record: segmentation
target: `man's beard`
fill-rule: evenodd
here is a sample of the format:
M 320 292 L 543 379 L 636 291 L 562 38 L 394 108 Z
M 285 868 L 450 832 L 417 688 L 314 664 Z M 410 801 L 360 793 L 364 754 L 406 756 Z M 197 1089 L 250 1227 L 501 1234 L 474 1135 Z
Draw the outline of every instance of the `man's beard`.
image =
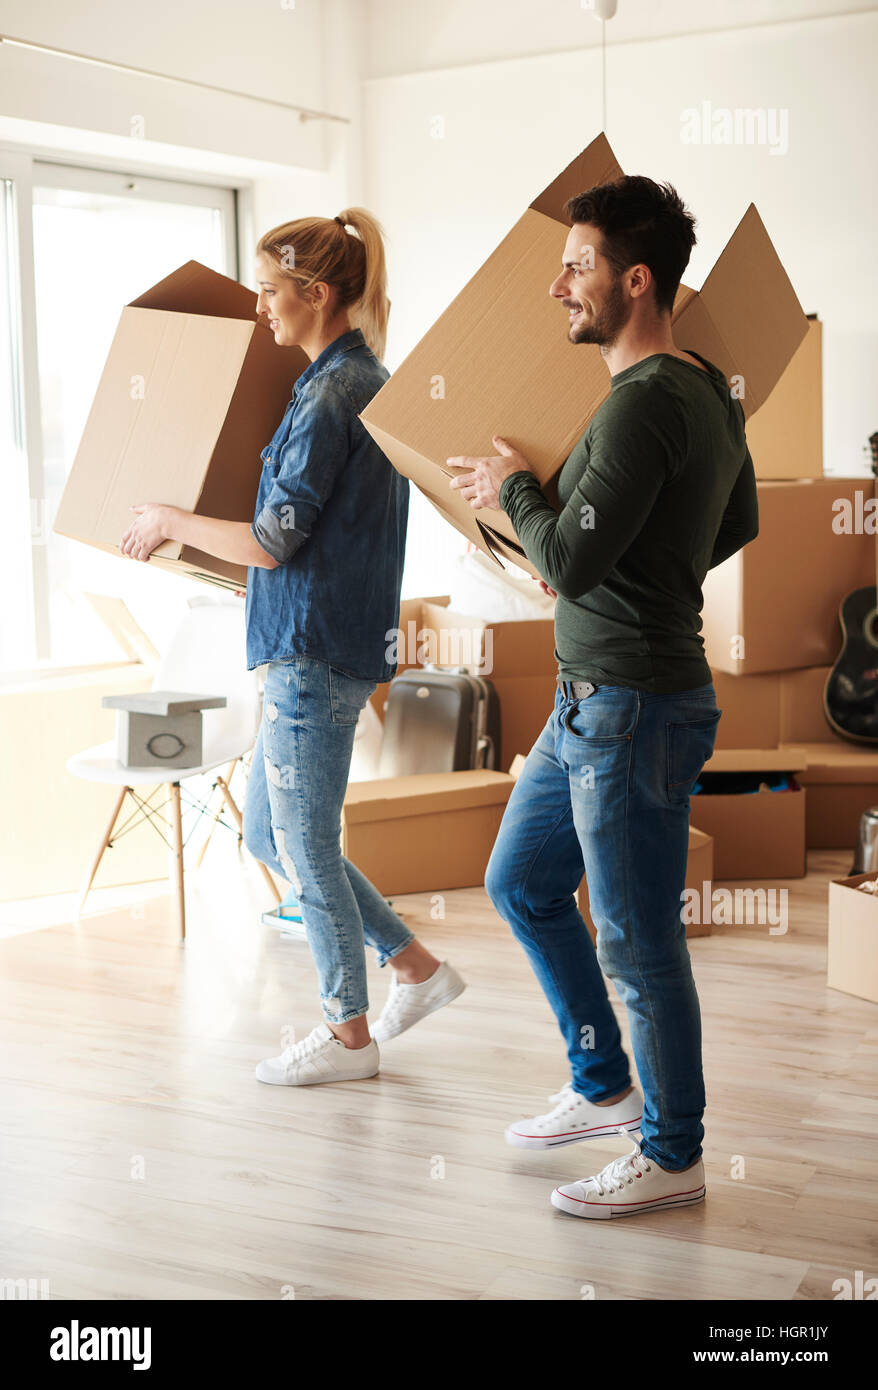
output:
M 603 305 L 590 321 L 582 324 L 571 330 L 570 341 L 577 343 L 588 343 L 597 344 L 605 349 L 612 347 L 619 334 L 625 326 L 630 316 L 630 306 L 626 301 L 619 281 L 614 281 Z

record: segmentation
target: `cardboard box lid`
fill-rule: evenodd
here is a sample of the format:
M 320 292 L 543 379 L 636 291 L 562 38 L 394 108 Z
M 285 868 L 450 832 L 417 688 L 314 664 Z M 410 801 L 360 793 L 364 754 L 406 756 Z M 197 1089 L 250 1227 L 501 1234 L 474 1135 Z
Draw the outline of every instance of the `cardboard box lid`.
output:
M 352 783 L 347 788 L 343 811 L 343 822 L 348 825 L 396 819 L 481 806 L 506 804 L 515 779 L 504 773 L 480 770 L 444 773 L 422 774 Z
M 227 697 L 202 695 L 179 692 L 159 691 L 147 691 L 138 693 L 121 695 L 110 695 L 102 697 L 102 706 L 130 712 L 163 717 L 197 712 L 206 709 L 223 708 L 227 706 Z
M 526 455 L 543 486 L 551 483 L 610 389 L 609 376 L 599 346 L 569 343 L 558 304 L 546 292 L 559 271 L 568 226 L 561 211 L 566 197 L 622 174 L 604 134 L 600 135 L 545 188 L 359 416 L 394 466 L 417 485 L 445 519 L 501 564 L 510 560 L 532 573 L 505 512 L 487 508 L 476 513 L 449 485 L 448 456 L 492 454 L 491 435 L 496 429 Z M 699 294 L 682 286 L 674 309 L 678 345 L 701 352 L 730 376 L 743 377 L 745 414 L 758 408 L 778 380 L 807 330 L 807 321 L 755 207 L 749 207 Z
M 808 767 L 808 756 L 803 746 L 781 745 L 773 748 L 764 749 L 718 748 L 704 766 L 704 772 L 767 772 L 771 771 L 798 772 Z

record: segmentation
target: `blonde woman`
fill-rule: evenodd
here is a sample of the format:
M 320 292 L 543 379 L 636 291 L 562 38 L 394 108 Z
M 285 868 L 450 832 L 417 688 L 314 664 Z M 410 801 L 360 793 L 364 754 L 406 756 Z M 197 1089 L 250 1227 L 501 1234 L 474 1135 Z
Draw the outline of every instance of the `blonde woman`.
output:
M 262 452 L 263 465 L 253 523 L 206 518 L 172 507 L 143 503 L 120 545 L 124 554 L 143 561 L 164 539 L 175 539 L 224 559 L 248 565 L 246 616 L 248 670 L 267 663 L 262 723 L 252 762 L 244 816 L 244 837 L 250 851 L 291 883 L 298 898 L 319 980 L 323 1022 L 281 1054 L 258 1064 L 257 1079 L 274 1084 L 298 1085 L 366 1078 L 379 1071 L 379 1045 L 459 995 L 465 986 L 459 975 L 420 944 L 370 882 L 340 853 L 340 819 L 359 714 L 376 686 L 396 674 L 388 655 L 388 633 L 397 625 L 408 512 L 408 482 L 395 471 L 357 417 L 390 375 L 382 363 L 389 306 L 381 226 L 364 208 L 352 208 L 333 218 L 302 217 L 265 232 L 257 246 L 258 314 L 264 314 L 279 346 L 300 345 L 311 361 L 299 378 L 274 436 Z M 365 942 L 393 967 L 391 995 L 371 1035 L 367 1021 Z

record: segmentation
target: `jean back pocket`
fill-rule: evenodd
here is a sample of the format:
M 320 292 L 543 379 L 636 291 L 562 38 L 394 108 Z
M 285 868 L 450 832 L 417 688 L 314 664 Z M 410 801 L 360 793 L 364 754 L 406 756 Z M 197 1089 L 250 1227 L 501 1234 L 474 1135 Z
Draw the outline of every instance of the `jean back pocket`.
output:
M 705 763 L 713 753 L 718 725 L 722 712 L 716 708 L 710 714 L 691 720 L 676 722 L 667 722 L 667 792 L 669 801 L 675 804 L 685 803 Z

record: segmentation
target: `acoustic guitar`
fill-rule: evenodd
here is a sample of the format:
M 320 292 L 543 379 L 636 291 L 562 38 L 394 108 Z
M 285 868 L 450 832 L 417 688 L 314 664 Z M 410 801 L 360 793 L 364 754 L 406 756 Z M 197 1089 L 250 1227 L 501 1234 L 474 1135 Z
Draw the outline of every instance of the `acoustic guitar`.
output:
M 848 593 L 840 605 L 839 618 L 844 638 L 841 652 L 828 677 L 824 691 L 824 710 L 828 723 L 835 733 L 849 740 L 878 747 L 878 590 L 873 584 Z M 878 478 L 878 430 L 869 439 L 872 475 Z

